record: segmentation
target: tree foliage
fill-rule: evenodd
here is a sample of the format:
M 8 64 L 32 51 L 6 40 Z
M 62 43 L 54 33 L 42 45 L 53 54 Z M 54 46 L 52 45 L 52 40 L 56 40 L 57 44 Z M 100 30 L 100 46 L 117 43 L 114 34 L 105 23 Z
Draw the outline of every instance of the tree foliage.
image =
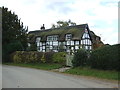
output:
M 76 24 L 77 23 L 70 21 L 72 20 L 65 21 L 59 20 L 58 22 L 57 20 L 57 25 L 53 24 L 52 25 L 51 29 L 52 28 L 56 28 L 68 26 L 75 26 Z
M 9 61 L 9 54 L 17 50 L 26 50 L 27 44 L 27 35 L 28 27 L 24 27 L 23 24 L 19 18 L 18 20 L 18 17 L 15 13 L 8 10 L 8 8 L 4 7 L 2 7 L 2 46 L 3 60 L 8 61 Z
M 74 57 L 72 61 L 73 65 L 73 67 L 84 66 L 87 64 L 88 56 L 88 52 L 84 49 L 79 49 L 76 53 L 75 51 Z
M 120 66 L 119 68 L 120 62 L 120 57 L 119 59 L 120 51 L 119 53 L 120 44 L 115 44 L 117 45 L 109 45 L 102 47 L 99 48 L 93 51 L 92 52 L 90 58 L 90 63 L 89 61 L 91 68 L 99 69 L 108 70 L 120 70 Z

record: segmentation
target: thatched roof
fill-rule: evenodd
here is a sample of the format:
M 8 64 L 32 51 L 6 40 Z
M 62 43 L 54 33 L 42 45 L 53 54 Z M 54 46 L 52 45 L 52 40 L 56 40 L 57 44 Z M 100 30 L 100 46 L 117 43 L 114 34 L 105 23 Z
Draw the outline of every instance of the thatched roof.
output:
M 59 37 L 59 41 L 64 41 L 65 39 L 65 35 L 68 34 L 72 34 L 72 40 L 81 40 L 81 38 L 83 34 L 86 27 L 89 29 L 87 24 L 81 24 L 83 25 L 70 26 L 58 28 L 51 29 L 41 30 L 30 31 L 29 34 L 30 35 L 34 35 L 36 37 L 41 37 L 42 40 L 40 41 L 46 41 L 47 37 L 47 36 L 54 35 L 58 35 Z
M 88 25 L 86 24 L 81 24 L 83 25 L 70 26 L 58 28 L 51 29 L 39 30 L 31 31 L 28 33 L 29 39 L 28 43 L 29 41 L 31 43 L 35 42 L 35 38 L 37 37 L 41 37 L 41 41 L 46 41 L 47 40 L 47 36 L 56 35 L 60 36 L 59 37 L 58 41 L 64 41 L 65 39 L 65 35 L 68 34 L 72 34 L 72 40 L 81 40 L 81 38 L 84 32 L 85 28 L 87 28 L 88 29 L 88 33 L 90 34 L 91 39 L 93 43 L 96 43 L 96 37 L 101 38 L 99 36 L 95 35 L 96 34 L 92 31 L 90 31 Z

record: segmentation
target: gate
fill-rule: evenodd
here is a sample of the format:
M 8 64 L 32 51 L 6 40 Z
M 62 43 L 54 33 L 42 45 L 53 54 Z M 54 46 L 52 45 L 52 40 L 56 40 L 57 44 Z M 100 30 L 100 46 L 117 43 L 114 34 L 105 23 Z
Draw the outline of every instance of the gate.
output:
M 72 66 L 70 67 L 74 66 L 72 64 L 72 62 L 74 55 L 71 55 L 67 54 L 66 57 L 66 66 Z

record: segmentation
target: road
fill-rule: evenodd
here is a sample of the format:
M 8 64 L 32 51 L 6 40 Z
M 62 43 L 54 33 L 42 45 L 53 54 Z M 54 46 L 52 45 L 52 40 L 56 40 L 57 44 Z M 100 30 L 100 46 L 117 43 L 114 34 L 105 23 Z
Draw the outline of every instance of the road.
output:
M 117 87 L 117 84 L 108 82 L 105 82 L 97 80 L 87 79 L 89 78 L 76 77 L 69 75 L 62 74 L 54 72 L 41 70 L 28 68 L 12 66 L 3 65 L 2 70 L 2 88 L 110 88 Z

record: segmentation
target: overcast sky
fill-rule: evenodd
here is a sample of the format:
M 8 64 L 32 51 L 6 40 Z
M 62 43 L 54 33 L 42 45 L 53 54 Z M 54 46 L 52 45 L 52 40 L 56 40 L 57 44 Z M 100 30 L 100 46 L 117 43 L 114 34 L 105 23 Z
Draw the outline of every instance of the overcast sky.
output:
M 117 44 L 118 42 L 118 1 L 120 0 L 3 0 L 0 2 L 0 6 L 4 6 L 6 7 L 13 12 L 15 12 L 21 20 L 22 21 L 24 25 L 28 26 L 29 30 L 29 31 L 38 30 L 39 30 L 42 24 L 45 24 L 46 29 L 52 28 L 51 27 L 51 25 L 57 23 L 55 22 L 59 20 L 63 20 L 65 21 L 71 19 L 71 21 L 75 22 L 78 24 L 76 25 L 88 23 L 90 30 L 92 30 L 97 35 L 101 37 L 102 41 L 106 44 Z

